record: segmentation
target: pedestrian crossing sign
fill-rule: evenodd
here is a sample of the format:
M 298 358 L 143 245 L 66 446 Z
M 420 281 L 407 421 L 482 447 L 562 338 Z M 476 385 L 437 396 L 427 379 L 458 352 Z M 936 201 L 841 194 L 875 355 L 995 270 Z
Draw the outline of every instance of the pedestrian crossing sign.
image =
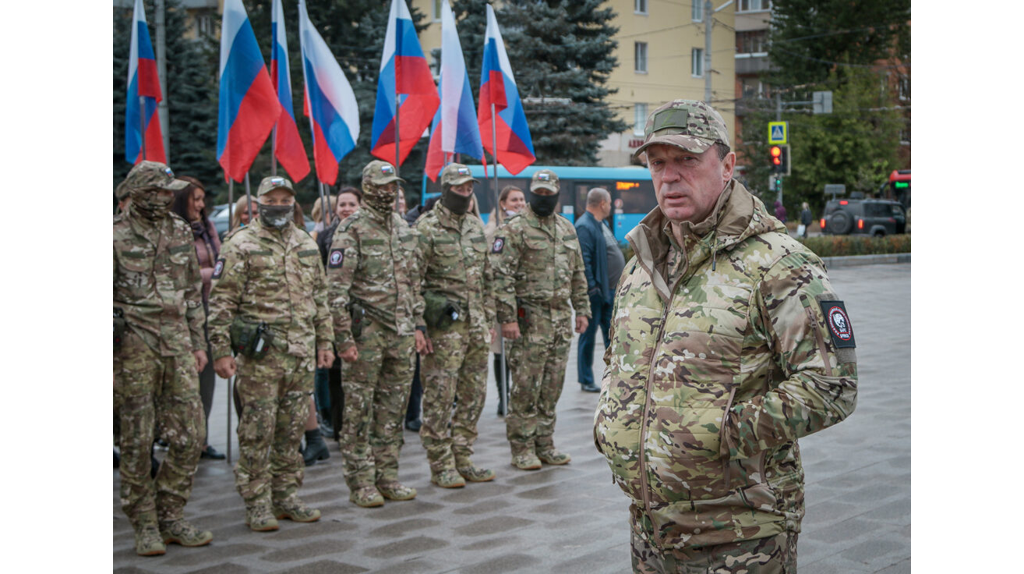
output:
M 771 145 L 783 145 L 788 144 L 788 122 L 782 121 L 768 122 L 769 130 L 769 134 L 768 143 Z

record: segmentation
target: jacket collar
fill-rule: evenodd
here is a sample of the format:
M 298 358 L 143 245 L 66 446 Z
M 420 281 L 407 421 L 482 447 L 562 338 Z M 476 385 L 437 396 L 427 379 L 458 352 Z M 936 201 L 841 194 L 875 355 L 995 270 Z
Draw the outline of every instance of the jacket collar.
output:
M 439 223 L 445 227 L 461 232 L 463 223 L 466 221 L 466 216 L 468 213 L 461 216 L 456 215 L 449 209 L 443 205 L 438 201 L 432 209 L 436 212 Z
M 670 227 L 671 223 L 657 205 L 627 236 L 639 263 L 651 275 L 653 285 L 667 303 L 671 298 L 671 289 L 661 271 L 671 249 L 680 249 L 686 257 L 689 274 L 708 258 L 714 259 L 719 251 L 728 251 L 749 237 L 771 231 L 785 231 L 784 226 L 769 214 L 761 201 L 755 197 L 739 182 L 731 180 L 721 194 L 712 212 L 705 220 L 698 223 L 684 222 L 678 225 L 685 245 L 678 245 Z

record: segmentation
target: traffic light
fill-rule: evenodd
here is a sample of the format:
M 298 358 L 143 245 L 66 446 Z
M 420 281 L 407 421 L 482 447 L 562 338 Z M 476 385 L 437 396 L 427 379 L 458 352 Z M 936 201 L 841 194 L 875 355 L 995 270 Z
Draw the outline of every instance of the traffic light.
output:
M 770 148 L 771 163 L 772 162 L 773 173 L 787 176 L 791 174 L 790 163 L 790 152 L 789 145 L 775 145 Z

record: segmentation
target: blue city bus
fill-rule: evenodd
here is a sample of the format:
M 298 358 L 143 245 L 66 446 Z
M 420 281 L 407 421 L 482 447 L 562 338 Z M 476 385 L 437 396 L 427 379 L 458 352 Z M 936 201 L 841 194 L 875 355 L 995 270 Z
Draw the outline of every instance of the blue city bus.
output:
M 586 211 L 586 194 L 592 187 L 604 187 L 611 195 L 613 207 L 610 224 L 616 238 L 622 244 L 626 243 L 625 236 L 658 204 L 649 171 L 644 167 L 638 166 L 611 168 L 597 167 L 541 166 L 533 165 L 513 177 L 503 166 L 498 168 L 498 191 L 508 185 L 514 185 L 527 192 L 533 174 L 538 170 L 547 169 L 558 175 L 560 186 L 560 200 L 557 212 L 573 222 Z M 472 175 L 481 182 L 474 189 L 478 206 L 485 224 L 494 208 L 496 193 L 493 187 L 493 165 L 487 169 L 491 179 L 485 179 L 482 165 L 469 165 Z M 440 181 L 432 182 L 424 175 L 421 197 L 422 203 L 441 192 Z

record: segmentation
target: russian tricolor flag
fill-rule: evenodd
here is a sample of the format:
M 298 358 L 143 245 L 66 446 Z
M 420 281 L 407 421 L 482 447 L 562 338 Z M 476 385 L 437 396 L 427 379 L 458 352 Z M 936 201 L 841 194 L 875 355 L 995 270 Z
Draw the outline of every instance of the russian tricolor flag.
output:
M 217 158 L 228 177 L 238 182 L 242 181 L 281 114 L 281 107 L 267 71 L 250 22 L 241 0 L 225 0 L 223 7 L 220 58 L 219 118 L 218 127 Z
M 388 26 L 385 39 L 378 84 L 376 105 L 371 138 L 371 154 L 388 162 L 396 161 L 395 137 L 395 122 L 397 109 L 400 134 L 398 164 L 402 163 L 430 124 L 439 104 L 437 89 L 420 45 L 410 13 L 404 0 L 392 0 Z
M 142 0 L 135 0 L 131 37 L 128 76 L 128 90 L 126 103 L 125 148 L 125 159 L 134 165 L 143 159 L 166 163 L 166 159 L 159 119 L 157 113 L 157 103 L 162 99 L 155 59 Z M 145 157 L 143 157 L 142 135 L 145 131 Z M 144 98 L 144 105 L 140 102 L 140 98 Z
M 479 159 L 484 159 L 479 129 L 473 107 L 473 99 L 463 54 L 457 33 L 455 20 L 449 2 L 445 0 L 442 5 L 441 21 L 442 25 L 441 78 L 438 88 L 441 103 L 432 125 L 425 170 L 430 180 L 435 181 L 445 164 L 450 162 L 450 154 L 458 153 Z
M 310 118 L 314 147 L 314 156 L 318 180 L 329 185 L 334 185 L 337 180 L 339 163 L 355 146 L 360 133 L 358 106 L 351 86 L 336 59 L 323 39 L 310 22 L 304 1 L 299 1 L 299 25 L 307 114 Z
M 529 130 L 510 64 L 492 7 L 489 3 L 486 8 L 487 20 L 478 112 L 479 126 L 485 149 L 496 157 L 496 162 L 502 165 L 515 176 L 536 160 Z M 495 106 L 495 114 L 497 153 L 493 148 L 491 104 Z
M 275 156 L 295 183 L 301 180 L 310 172 L 308 159 L 295 121 L 290 80 L 290 72 L 283 9 L 281 0 L 273 0 L 272 9 L 272 45 L 270 69 L 271 80 L 275 87 L 279 103 L 282 109 L 276 125 Z

